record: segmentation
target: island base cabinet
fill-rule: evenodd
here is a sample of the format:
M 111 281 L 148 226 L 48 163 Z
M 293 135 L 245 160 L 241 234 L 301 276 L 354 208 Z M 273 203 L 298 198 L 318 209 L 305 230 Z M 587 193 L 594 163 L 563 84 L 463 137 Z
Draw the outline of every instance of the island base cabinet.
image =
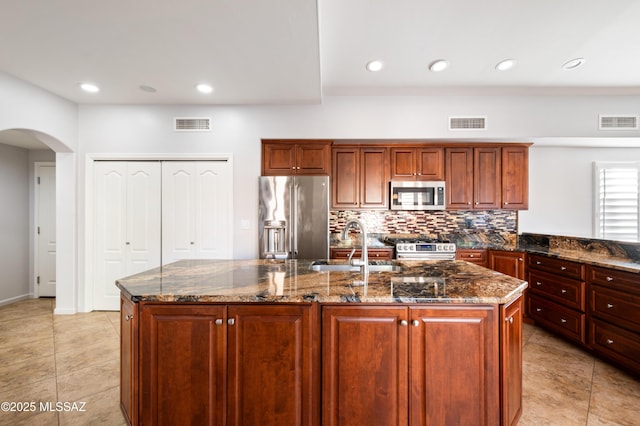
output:
M 426 308 L 363 306 L 354 307 L 325 306 L 322 311 L 323 425 L 459 425 L 464 424 L 493 425 L 500 423 L 497 308 L 491 306 L 463 307 L 437 306 Z
M 129 424 L 138 424 L 138 403 L 137 405 L 138 385 L 137 377 L 138 375 L 138 316 L 137 305 L 126 298 L 121 296 L 120 301 L 120 335 L 121 339 L 120 352 L 120 401 L 121 409 L 126 419 Z
M 500 344 L 501 370 L 500 374 L 501 386 L 501 424 L 507 426 L 516 425 L 522 413 L 522 346 L 523 342 L 522 333 L 523 309 L 522 296 L 500 309 L 501 336 Z
M 139 425 L 319 425 L 319 404 L 317 400 L 319 375 L 312 367 L 317 361 L 317 337 L 314 329 L 316 308 L 306 305 L 214 305 L 192 304 L 143 304 L 140 308 L 140 394 Z

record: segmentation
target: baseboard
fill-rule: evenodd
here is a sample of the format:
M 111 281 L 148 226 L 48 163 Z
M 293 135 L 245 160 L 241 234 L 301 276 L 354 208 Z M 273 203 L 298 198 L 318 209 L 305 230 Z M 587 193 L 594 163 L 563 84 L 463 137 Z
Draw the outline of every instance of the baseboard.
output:
M 30 294 L 26 294 L 2 300 L 0 300 L 0 306 L 6 305 L 31 298 L 33 298 L 33 293 L 28 293 Z
M 54 311 L 54 315 L 72 315 L 77 313 L 78 312 L 74 309 L 65 309 L 55 308 Z

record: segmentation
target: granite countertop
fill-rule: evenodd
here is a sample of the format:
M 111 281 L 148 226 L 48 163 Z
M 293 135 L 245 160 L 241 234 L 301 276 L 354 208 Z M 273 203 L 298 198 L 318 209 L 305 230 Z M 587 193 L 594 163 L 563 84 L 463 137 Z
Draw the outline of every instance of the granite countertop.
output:
M 559 259 L 571 261 L 596 266 L 640 274 L 640 262 L 631 259 L 606 255 L 603 254 L 557 248 L 549 248 L 534 246 L 519 246 L 519 250 L 532 254 L 539 254 Z
M 463 304 L 504 304 L 518 297 L 527 286 L 527 282 L 463 261 L 393 261 L 403 267 L 401 272 L 369 272 L 367 280 L 361 272 L 309 271 L 310 260 L 290 260 L 278 263 L 266 260 L 182 260 L 159 268 L 117 280 L 116 284 L 125 295 L 134 301 L 159 302 L 265 302 L 294 303 L 305 302 L 336 303 L 452 303 Z M 345 260 L 328 260 L 332 264 L 346 264 Z

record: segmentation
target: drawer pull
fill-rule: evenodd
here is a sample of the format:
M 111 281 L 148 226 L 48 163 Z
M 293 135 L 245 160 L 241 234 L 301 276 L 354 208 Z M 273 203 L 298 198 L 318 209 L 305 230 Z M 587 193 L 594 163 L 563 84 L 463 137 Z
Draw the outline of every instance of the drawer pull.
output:
M 505 321 L 511 324 L 513 324 L 513 317 L 508 317 L 510 318 L 505 318 Z
M 215 322 L 216 326 L 217 324 L 218 326 L 223 324 L 223 320 L 221 319 L 216 319 Z
M 614 343 L 615 342 L 611 339 L 607 339 L 606 342 L 606 343 L 610 345 Z
M 607 303 L 607 308 L 610 309 L 614 307 L 614 305 L 610 303 Z
M 540 261 L 536 261 L 537 266 L 538 265 L 541 265 L 542 262 Z
M 565 271 L 567 268 L 565 266 L 561 266 L 560 270 L 561 269 L 563 271 Z
M 567 293 L 567 290 L 565 289 L 561 289 L 561 293 L 563 294 Z
M 606 279 L 609 283 L 610 282 L 614 280 L 614 278 L 609 276 L 607 276 Z
M 543 284 L 541 282 L 537 281 L 536 280 L 536 285 L 540 286 Z
M 474 254 L 470 254 L 469 257 L 472 258 L 476 256 Z
M 133 314 L 128 314 L 125 316 L 125 320 L 127 321 L 131 321 L 129 320 L 133 319 Z
M 563 318 L 561 320 L 562 323 L 567 323 L 567 320 Z
M 542 308 L 536 308 L 536 312 L 541 312 L 542 310 Z
M 231 318 L 227 320 L 228 325 L 233 326 L 235 323 L 235 319 Z
M 404 327 L 408 326 L 408 321 L 406 320 L 401 320 L 400 323 L 400 325 Z

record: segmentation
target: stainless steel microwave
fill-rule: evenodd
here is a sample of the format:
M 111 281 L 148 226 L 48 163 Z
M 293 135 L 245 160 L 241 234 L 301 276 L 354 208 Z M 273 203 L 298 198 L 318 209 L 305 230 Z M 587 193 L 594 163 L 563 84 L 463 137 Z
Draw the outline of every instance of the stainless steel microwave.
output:
M 445 199 L 445 181 L 391 181 L 390 188 L 390 210 L 444 210 L 446 206 Z

